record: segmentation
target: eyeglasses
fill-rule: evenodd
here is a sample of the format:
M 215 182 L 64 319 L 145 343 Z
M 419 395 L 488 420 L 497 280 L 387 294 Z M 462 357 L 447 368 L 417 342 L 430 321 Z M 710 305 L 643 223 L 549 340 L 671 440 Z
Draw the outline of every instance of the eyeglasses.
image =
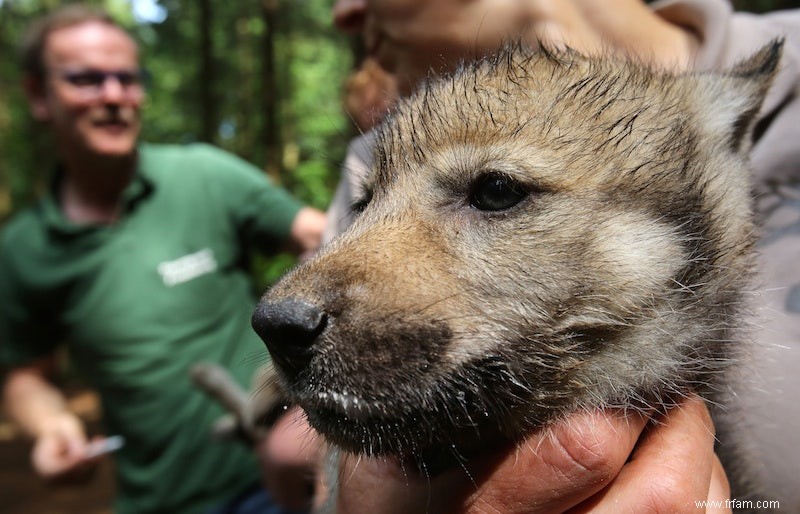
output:
M 71 85 L 79 91 L 85 96 L 90 97 L 99 96 L 102 92 L 105 85 L 109 79 L 114 79 L 121 87 L 123 91 L 129 94 L 141 94 L 143 91 L 143 86 L 145 79 L 145 73 L 140 70 L 131 71 L 127 70 L 116 71 L 83 70 L 79 71 L 55 71 L 58 78 Z

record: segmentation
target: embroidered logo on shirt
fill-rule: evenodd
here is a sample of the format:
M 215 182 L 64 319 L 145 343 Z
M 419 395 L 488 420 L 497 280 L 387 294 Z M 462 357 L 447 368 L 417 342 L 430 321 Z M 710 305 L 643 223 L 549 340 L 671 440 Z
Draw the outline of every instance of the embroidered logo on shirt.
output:
M 183 256 L 174 260 L 160 263 L 157 268 L 158 272 L 161 276 L 163 281 L 166 286 L 171 287 L 186 282 L 203 275 L 214 272 L 218 269 L 218 264 L 211 249 L 204 249 L 197 252 Z

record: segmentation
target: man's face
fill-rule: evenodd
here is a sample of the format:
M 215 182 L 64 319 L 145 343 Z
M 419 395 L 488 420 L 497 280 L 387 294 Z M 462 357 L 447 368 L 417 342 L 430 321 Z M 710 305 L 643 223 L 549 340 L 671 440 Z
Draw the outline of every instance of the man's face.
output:
M 45 75 L 37 93 L 31 97 L 32 112 L 37 119 L 49 123 L 54 133 L 60 155 L 78 155 L 102 157 L 120 157 L 134 153 L 140 128 L 140 108 L 144 94 L 141 82 L 137 46 L 127 34 L 119 28 L 97 21 L 90 21 L 77 25 L 58 29 L 50 33 L 45 44 L 44 56 Z
M 501 42 L 521 34 L 528 19 L 524 11 L 524 2 L 516 0 L 337 0 L 333 10 L 334 20 L 340 29 L 350 32 L 362 31 L 367 52 L 376 58 L 386 70 L 396 74 L 402 93 L 406 94 L 432 69 L 436 71 L 447 71 L 454 67 L 463 59 L 477 57 L 497 49 Z

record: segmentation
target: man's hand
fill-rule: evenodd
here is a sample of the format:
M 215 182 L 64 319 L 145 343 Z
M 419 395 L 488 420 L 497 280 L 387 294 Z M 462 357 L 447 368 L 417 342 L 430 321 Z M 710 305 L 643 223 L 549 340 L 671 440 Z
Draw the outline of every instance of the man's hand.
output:
M 298 256 L 301 261 L 308 259 L 315 252 L 319 249 L 322 241 L 322 236 L 327 223 L 327 219 L 326 214 L 312 207 L 303 207 L 297 214 L 294 219 L 291 226 L 289 240 L 286 244 L 286 250 Z
M 31 456 L 32 464 L 37 474 L 49 483 L 58 484 L 73 484 L 82 483 L 90 477 L 98 462 L 99 458 L 90 458 L 87 454 L 87 440 L 80 421 L 74 416 L 67 414 L 52 419 L 47 428 L 36 438 Z
M 345 460 L 340 470 L 339 512 L 345 514 L 372 513 L 443 512 L 525 514 L 564 512 L 682 512 L 703 511 L 694 505 L 697 500 L 724 500 L 729 494 L 727 481 L 713 449 L 714 431 L 707 409 L 700 398 L 693 398 L 669 412 L 666 418 L 654 424 L 641 416 L 610 411 L 578 413 L 549 429 L 533 435 L 517 446 L 505 448 L 469 462 L 463 469 L 456 468 L 430 479 L 403 468 L 395 461 L 351 458 Z
M 87 438 L 81 420 L 69 410 L 63 395 L 48 379 L 55 373 L 56 364 L 55 357 L 51 355 L 9 371 L 2 385 L 2 394 L 4 407 L 9 416 L 34 442 L 31 461 L 36 472 L 47 481 L 53 483 L 74 483 L 87 479 L 92 469 L 96 466 L 98 459 L 86 457 Z

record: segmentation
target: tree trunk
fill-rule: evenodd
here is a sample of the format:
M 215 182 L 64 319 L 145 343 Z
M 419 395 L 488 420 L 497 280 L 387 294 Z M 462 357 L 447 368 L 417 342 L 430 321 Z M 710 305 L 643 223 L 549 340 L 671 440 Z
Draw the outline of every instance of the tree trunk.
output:
M 200 96 L 201 126 L 200 136 L 202 141 L 212 143 L 216 140 L 217 124 L 217 105 L 214 88 L 216 76 L 213 53 L 212 26 L 212 14 L 211 0 L 200 0 L 200 58 L 201 56 L 199 87 Z
M 278 110 L 280 104 L 279 91 L 277 84 L 276 67 L 275 40 L 280 8 L 278 0 L 262 0 L 262 13 L 265 29 L 263 44 L 262 66 L 264 119 L 263 132 L 264 143 L 266 148 L 265 165 L 265 170 L 272 178 L 281 184 L 283 171 L 282 160 L 283 149 Z

